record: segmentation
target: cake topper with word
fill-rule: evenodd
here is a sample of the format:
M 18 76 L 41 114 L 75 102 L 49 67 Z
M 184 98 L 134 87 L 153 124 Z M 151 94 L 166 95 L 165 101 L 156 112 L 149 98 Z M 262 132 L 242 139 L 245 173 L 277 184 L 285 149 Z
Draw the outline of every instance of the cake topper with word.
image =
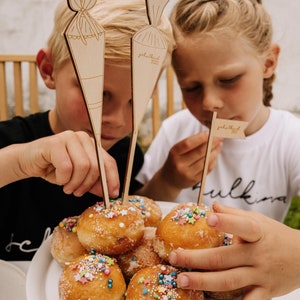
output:
M 82 1 L 74 0 L 67 0 L 70 9 L 76 13 L 68 25 L 64 33 L 76 74 L 81 88 L 88 113 L 93 133 L 95 140 L 95 144 L 101 181 L 105 206 L 109 208 L 109 198 L 101 144 L 101 130 L 102 118 L 103 96 L 104 62 L 105 36 L 104 30 L 90 14 L 88 11 L 96 4 L 97 0 Z
M 234 138 L 245 138 L 244 131 L 248 124 L 248 122 L 234 120 L 220 119 L 217 118 L 217 112 L 213 112 L 210 130 L 209 133 L 208 144 L 207 144 L 205 157 L 204 166 L 202 174 L 201 183 L 198 200 L 198 205 L 201 205 L 202 203 L 203 196 L 206 179 L 208 168 L 210 154 L 212 145 L 213 137 Z
M 131 136 L 130 148 L 128 157 L 122 202 L 126 202 L 128 199 L 129 186 L 132 172 L 132 168 L 138 132 L 139 126 L 144 116 L 149 100 L 150 100 L 161 71 L 167 52 L 168 45 L 163 35 L 157 27 L 168 0 L 146 0 L 147 13 L 149 21 L 149 24 L 134 34 L 132 38 L 131 47 L 132 82 L 133 117 L 133 130 Z

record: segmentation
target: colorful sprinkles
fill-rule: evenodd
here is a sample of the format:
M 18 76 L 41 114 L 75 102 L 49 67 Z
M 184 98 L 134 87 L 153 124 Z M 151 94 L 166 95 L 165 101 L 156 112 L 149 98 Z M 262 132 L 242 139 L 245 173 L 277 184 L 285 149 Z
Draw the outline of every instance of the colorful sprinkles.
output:
M 198 220 L 201 218 L 206 218 L 207 216 L 207 210 L 209 209 L 205 208 L 207 207 L 201 208 L 198 206 L 194 207 L 190 207 L 184 206 L 185 207 L 181 207 L 176 210 L 174 215 L 170 218 L 174 221 L 178 222 L 180 225 L 193 224 Z
M 108 277 L 107 284 L 107 288 L 109 289 L 113 288 L 113 279 L 109 278 L 111 272 L 111 268 L 115 263 L 115 259 L 109 257 L 104 255 L 98 254 L 92 254 L 86 256 L 82 259 L 75 265 L 73 266 L 72 270 L 75 272 L 74 277 L 75 280 L 83 284 L 87 283 L 94 280 L 98 274 L 102 274 L 106 277 Z
M 151 213 L 150 212 L 151 208 L 147 202 L 146 202 L 144 197 L 138 196 L 133 197 L 135 198 L 130 198 L 128 199 L 129 203 L 133 204 L 134 205 L 139 209 L 140 209 L 143 216 L 145 217 L 149 217 Z
M 223 244 L 224 246 L 228 246 L 232 245 L 233 241 L 233 234 L 225 233 L 224 235 L 224 239 Z
M 135 207 L 131 206 L 123 206 L 121 202 L 122 201 L 115 200 L 117 201 L 111 201 L 111 204 L 109 208 L 107 208 L 105 207 L 103 202 L 97 202 L 94 207 L 94 209 L 97 213 L 101 213 L 104 217 L 110 219 L 120 216 L 127 216 L 129 211 L 133 211 L 133 212 L 137 211 Z M 93 214 L 91 214 L 90 217 L 93 217 Z
M 71 217 L 65 218 L 59 223 L 59 227 L 64 229 L 70 232 L 76 233 L 77 232 L 77 228 L 78 218 L 80 217 L 75 216 L 77 217 Z
M 171 271 L 165 266 L 161 266 L 161 271 L 151 277 L 150 276 L 146 278 L 142 276 L 138 279 L 138 284 L 144 285 L 141 291 L 142 295 L 147 295 L 153 299 L 164 300 L 173 300 L 178 298 L 178 294 L 176 289 L 177 287 L 177 271 Z

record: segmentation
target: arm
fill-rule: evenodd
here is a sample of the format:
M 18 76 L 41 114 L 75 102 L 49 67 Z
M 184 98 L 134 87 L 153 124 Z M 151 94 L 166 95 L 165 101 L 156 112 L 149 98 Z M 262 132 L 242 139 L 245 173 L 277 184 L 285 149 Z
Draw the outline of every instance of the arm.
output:
M 174 201 L 182 189 L 191 187 L 198 183 L 201 179 L 205 156 L 206 147 L 208 139 L 208 132 L 202 132 L 189 137 L 179 142 L 172 147 L 164 164 L 154 175 L 149 182 L 148 182 L 136 193 L 158 200 L 163 200 Z M 216 137 L 213 142 L 212 151 L 210 157 L 210 161 L 208 171 L 211 171 L 215 166 L 217 162 L 217 157 L 221 150 L 222 140 Z
M 300 231 L 296 230 L 256 212 L 245 211 L 238 209 L 221 206 L 215 202 L 214 207 L 215 213 L 208 217 L 207 222 L 209 225 L 221 231 L 233 233 L 239 241 L 230 246 L 198 250 L 177 250 L 170 255 L 170 262 L 175 265 L 201 269 L 211 271 L 209 272 L 199 272 L 183 273 L 178 276 L 179 284 L 183 288 L 218 291 L 232 290 L 243 287 L 252 287 L 244 299 L 250 300 L 259 299 L 268 299 L 277 296 L 283 295 L 295 289 L 300 287 L 300 261 L 299 257 L 300 245 Z
M 4 186 L 15 181 L 31 177 L 41 177 L 51 183 L 64 186 L 64 192 L 68 194 L 72 193 L 78 197 L 89 191 L 101 196 L 102 194 L 102 188 L 99 179 L 99 173 L 94 141 L 85 132 L 78 132 L 66 131 L 59 134 L 43 138 L 27 143 L 10 145 L 4 148 L 0 149 L 0 169 L 7 171 L 0 178 L 0 187 Z M 109 193 L 112 197 L 117 196 L 119 187 L 119 178 L 116 164 L 113 158 L 103 150 Z

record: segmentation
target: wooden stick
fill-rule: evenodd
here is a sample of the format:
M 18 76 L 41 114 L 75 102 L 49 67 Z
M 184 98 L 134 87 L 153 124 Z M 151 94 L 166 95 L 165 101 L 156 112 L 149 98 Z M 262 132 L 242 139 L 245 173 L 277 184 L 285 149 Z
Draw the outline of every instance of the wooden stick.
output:
M 148 18 L 151 26 L 146 26 L 134 34 L 131 41 L 131 54 L 132 76 L 133 123 L 133 128 L 129 153 L 126 170 L 124 188 L 122 198 L 124 204 L 128 199 L 129 186 L 131 181 L 132 169 L 139 126 L 144 116 L 149 100 L 150 100 L 161 71 L 162 66 L 167 53 L 167 43 L 163 35 L 159 30 L 155 30 L 153 26 L 156 26 L 159 21 L 164 8 L 168 0 L 146 0 Z
M 127 204 L 128 202 L 129 191 L 132 173 L 132 169 L 133 165 L 134 157 L 136 146 L 137 138 L 138 134 L 138 130 L 137 126 L 133 129 L 132 136 L 131 136 L 129 152 L 127 162 L 127 166 L 126 170 L 124 187 L 122 196 L 122 200 L 123 204 Z
M 98 161 L 98 165 L 100 173 L 102 189 L 103 193 L 103 198 L 105 207 L 108 208 L 110 207 L 110 203 L 108 189 L 106 177 L 106 174 L 104 165 L 104 161 L 102 153 L 102 149 L 101 145 L 97 144 L 96 146 Z
M 213 139 L 214 135 L 214 128 L 215 128 L 214 124 L 216 119 L 217 113 L 215 112 L 213 112 L 211 127 L 209 133 L 208 142 L 206 150 L 204 165 L 203 171 L 202 173 L 201 184 L 198 199 L 198 205 L 201 205 L 202 203 L 203 196 L 206 179 L 208 168 L 210 155 L 212 144 Z
M 68 48 L 80 86 L 86 106 L 94 137 L 97 156 L 98 166 L 101 178 L 101 182 L 105 207 L 108 208 L 110 204 L 104 164 L 104 160 L 102 155 L 101 136 L 103 93 L 104 63 L 104 53 L 105 41 L 104 30 L 87 11 L 96 4 L 96 0 L 88 2 L 78 2 L 75 0 L 68 0 L 68 6 L 75 14 L 68 25 L 64 33 Z M 83 22 L 77 22 L 82 16 L 84 16 Z M 92 61 L 90 57 L 94 58 Z

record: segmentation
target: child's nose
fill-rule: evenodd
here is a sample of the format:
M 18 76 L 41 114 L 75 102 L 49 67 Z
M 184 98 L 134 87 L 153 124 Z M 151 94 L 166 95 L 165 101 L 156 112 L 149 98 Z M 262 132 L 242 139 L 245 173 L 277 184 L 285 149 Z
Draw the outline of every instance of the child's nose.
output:
M 211 90 L 206 90 L 203 95 L 202 104 L 203 110 L 212 111 L 214 111 L 223 107 L 223 102 L 220 96 L 217 92 L 210 89 Z
M 106 116 L 102 118 L 106 120 L 105 121 L 106 123 L 110 123 L 112 125 L 116 127 L 121 127 L 126 125 L 126 112 L 121 108 L 112 110 L 107 114 L 104 115 Z

